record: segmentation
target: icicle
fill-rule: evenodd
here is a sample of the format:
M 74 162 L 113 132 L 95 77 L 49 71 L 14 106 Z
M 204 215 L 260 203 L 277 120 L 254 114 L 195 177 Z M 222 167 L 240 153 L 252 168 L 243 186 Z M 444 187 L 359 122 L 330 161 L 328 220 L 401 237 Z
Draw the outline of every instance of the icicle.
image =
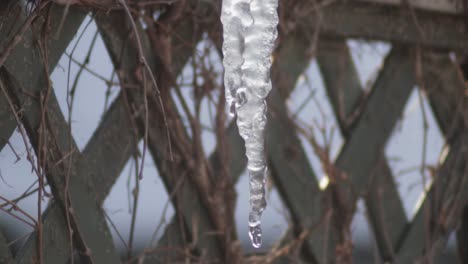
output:
M 277 12 L 278 0 L 223 0 L 221 19 L 223 26 L 223 50 L 224 58 L 223 62 L 225 71 L 224 79 L 226 98 L 231 114 L 237 114 L 237 123 L 240 134 L 245 141 L 250 181 L 250 190 L 249 233 L 253 246 L 257 248 L 261 246 L 262 240 L 262 235 L 260 219 L 262 213 L 266 206 L 265 193 L 265 175 L 267 170 L 264 152 L 264 131 L 266 123 L 266 103 L 265 99 L 271 89 L 270 73 L 271 57 L 277 33 L 278 16 Z

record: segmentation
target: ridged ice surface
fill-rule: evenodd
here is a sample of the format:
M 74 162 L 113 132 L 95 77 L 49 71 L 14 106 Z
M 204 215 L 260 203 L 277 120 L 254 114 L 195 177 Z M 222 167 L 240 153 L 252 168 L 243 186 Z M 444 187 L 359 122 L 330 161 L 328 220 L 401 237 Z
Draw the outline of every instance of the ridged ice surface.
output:
M 266 103 L 265 99 L 271 89 L 270 71 L 271 63 L 271 55 L 277 35 L 278 13 L 277 15 L 278 0 L 223 0 L 222 7 L 221 21 L 223 25 L 223 50 L 224 58 L 223 62 L 225 71 L 224 80 L 226 91 L 226 99 L 232 114 L 237 114 L 237 123 L 240 134 L 245 141 L 250 181 L 250 190 L 249 233 L 253 246 L 257 248 L 261 246 L 262 240 L 262 235 L 260 219 L 262 213 L 266 206 L 265 193 L 265 183 L 266 165 L 264 149 L 264 131 L 266 123 Z

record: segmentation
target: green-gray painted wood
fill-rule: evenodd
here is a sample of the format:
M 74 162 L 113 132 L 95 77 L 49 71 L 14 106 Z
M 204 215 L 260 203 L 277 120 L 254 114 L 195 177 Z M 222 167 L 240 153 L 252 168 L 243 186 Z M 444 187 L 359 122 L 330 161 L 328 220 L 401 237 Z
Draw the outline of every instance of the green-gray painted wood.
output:
M 344 40 L 328 39 L 322 38 L 319 43 L 317 58 L 323 79 L 326 86 L 328 95 L 344 139 L 347 141 L 353 132 L 353 125 L 355 120 L 360 116 L 359 110 L 359 104 L 365 100 L 365 94 L 361 87 L 357 72 L 345 41 Z M 394 180 L 390 169 L 385 158 L 377 162 L 376 167 L 369 175 L 370 180 L 364 198 L 367 208 L 367 214 L 369 218 L 369 222 L 373 229 L 376 241 L 384 261 L 393 259 L 396 245 L 408 223 L 404 209 Z
M 61 112 L 53 91 L 51 91 L 50 97 L 45 106 L 47 110 L 47 117 L 45 121 L 48 127 L 46 141 L 48 148 L 46 159 L 46 177 L 55 199 L 59 202 L 62 213 L 61 217 L 65 219 L 64 212 L 66 207 L 70 212 L 70 219 L 76 245 L 82 250 L 88 253 L 89 260 L 96 263 L 119 263 L 119 257 L 116 251 L 106 222 L 101 207 L 97 202 L 94 187 L 88 176 L 87 164 L 83 160 L 68 132 L 68 126 Z M 15 101 L 21 105 L 30 104 L 31 110 L 24 113 L 23 123 L 29 138 L 37 154 L 39 141 L 39 128 L 41 121 L 41 106 L 33 99 L 24 97 L 20 91 L 21 87 L 17 86 L 9 91 L 15 95 Z M 34 256 L 34 251 L 20 251 L 17 263 L 29 263 Z M 60 165 L 56 165 L 69 150 L 77 151 L 73 155 L 73 161 L 71 164 L 67 158 Z M 63 254 L 49 254 L 48 248 L 43 249 L 44 262 L 56 256 L 62 259 Z M 67 195 L 65 195 L 65 179 L 70 165 L 69 186 Z M 61 234 L 67 236 L 68 232 Z
M 44 61 L 38 58 L 37 50 L 31 49 L 29 46 L 33 40 L 31 34 L 27 34 L 22 38 L 24 39 L 13 52 L 9 55 L 8 60 L 5 66 L 23 87 L 35 85 L 41 82 L 46 78 L 43 65 Z M 71 8 L 68 14 L 68 21 L 73 21 L 73 23 L 68 23 L 66 28 L 64 28 L 58 40 L 51 38 L 48 49 L 48 60 L 46 63 L 52 72 L 63 53 L 71 40 L 75 35 L 84 18 L 86 13 L 75 8 Z M 20 4 L 2 5 L 0 12 L 0 39 L 6 40 L 10 39 L 17 28 L 23 23 L 26 18 Z M 0 151 L 9 139 L 17 125 L 16 121 L 6 100 L 3 93 L 0 93 Z M 58 12 L 57 7 L 52 14 L 53 16 L 62 15 L 62 12 Z M 51 31 L 52 36 L 57 27 L 56 25 Z M 7 41 L 0 43 L 6 45 Z M 1 45 L 0 50 L 4 50 Z
M 130 140 L 121 140 L 124 139 L 131 139 L 133 135 L 129 129 L 122 129 L 129 127 L 128 120 L 128 115 L 120 95 L 113 103 L 109 109 L 105 114 L 99 126 L 84 149 L 82 157 L 86 166 L 79 169 L 81 174 L 88 173 L 91 181 L 95 187 L 95 191 L 98 205 L 101 205 L 124 166 L 126 162 L 135 149 L 135 144 Z M 60 262 L 65 261 L 69 258 L 69 248 L 68 229 L 63 217 L 61 209 L 55 200 L 52 200 L 43 215 L 43 241 L 45 250 L 47 250 L 47 260 Z M 28 261 L 35 250 L 37 234 L 33 233 L 28 239 L 21 251 L 23 255 L 17 258 L 19 263 Z
M 402 238 L 398 250 L 397 260 L 401 263 L 410 263 L 418 260 L 429 261 L 442 251 L 450 233 L 455 227 L 461 216 L 462 211 L 468 200 L 468 188 L 467 184 L 468 176 L 466 162 L 468 155 L 467 147 L 468 141 L 466 118 L 468 111 L 465 93 L 466 87 L 463 78 L 455 65 L 450 59 L 447 53 L 439 53 L 427 51 L 423 55 L 422 65 L 424 85 L 434 114 L 450 148 L 449 152 L 443 163 L 434 176 L 433 182 L 424 202 L 419 209 L 407 231 Z
M 189 177 L 195 177 L 195 175 L 187 175 L 186 171 L 192 171 L 183 164 L 177 164 L 169 159 L 166 147 L 167 145 L 167 136 L 160 109 L 157 101 L 150 101 L 150 120 L 161 120 L 161 122 L 150 122 L 148 130 L 149 134 L 148 148 L 151 153 L 159 172 L 168 191 L 171 195 L 179 180 L 185 177 L 182 184 L 178 188 L 172 199 L 176 208 L 183 206 L 180 211 L 189 234 L 193 232 L 198 232 L 197 236 L 198 238 L 196 246 L 201 253 L 212 259 L 219 259 L 222 255 L 219 241 L 215 235 L 209 235 L 208 233 L 213 231 L 213 225 L 205 206 L 202 200 L 203 194 L 197 193 L 197 189 Z M 111 58 L 117 70 L 122 70 L 127 73 L 125 82 L 139 85 L 138 81 L 134 79 L 133 74 L 134 70 L 140 65 L 136 48 L 132 48 L 129 42 L 126 43 L 128 33 L 128 26 L 122 18 L 122 13 L 116 12 L 111 13 L 107 16 L 102 15 L 97 17 L 98 26 L 108 50 Z M 164 103 L 167 117 L 172 115 L 173 121 L 177 119 L 178 113 L 176 113 L 175 106 L 171 98 L 165 98 Z M 143 42 L 144 50 L 148 56 L 150 62 L 155 62 L 155 54 L 151 53 L 148 40 L 144 34 L 140 35 Z M 128 95 L 131 96 L 130 103 L 136 105 L 144 105 L 142 94 L 138 92 L 132 92 Z M 201 32 L 192 32 L 194 29 L 186 24 L 185 29 L 189 31 L 186 37 L 190 39 L 200 39 L 195 34 L 200 34 Z M 136 121 L 141 129 L 144 119 L 142 118 Z M 177 155 L 176 143 L 172 141 L 174 154 Z M 189 56 L 194 48 L 183 51 Z M 157 75 L 158 70 L 152 66 L 153 73 Z M 197 221 L 198 225 L 194 226 L 192 221 Z M 167 87 L 160 86 L 160 89 L 169 89 Z M 144 130 L 138 132 L 143 134 Z M 124 48 L 125 44 L 130 45 Z
M 412 53 L 409 48 L 399 47 L 394 47 L 385 60 L 384 65 L 364 106 L 363 111 L 354 127 L 353 132 L 347 142 L 343 147 L 335 163 L 335 175 L 328 175 L 333 177 L 327 189 L 335 194 L 335 202 L 339 209 L 333 212 L 340 214 L 334 217 L 339 225 L 334 229 L 330 229 L 331 237 L 338 236 L 343 240 L 349 239 L 349 225 L 355 210 L 357 199 L 366 193 L 372 171 L 383 154 L 383 149 L 392 129 L 402 112 L 414 84 Z M 332 263 L 336 261 L 337 256 L 334 247 L 323 248 L 323 238 L 311 236 L 308 241 L 314 248 L 313 253 L 321 263 L 325 262 Z M 315 228 L 323 230 L 328 223 L 324 221 Z M 322 216 L 316 214 L 316 219 Z
M 13 260 L 11 252 L 6 239 L 1 229 L 0 230 L 0 264 L 8 264 L 13 262 Z
M 314 10 L 310 10 L 310 15 L 305 15 L 299 22 L 299 27 L 308 27 L 313 24 L 319 30 L 321 34 L 346 38 L 358 38 L 388 41 L 394 43 L 429 46 L 436 48 L 462 50 L 467 50 L 468 44 L 468 34 L 463 16 L 457 16 L 417 10 L 412 10 L 400 7 L 394 7 L 380 4 L 366 3 L 363 1 L 337 1 Z
M 47 110 L 47 116 L 46 121 L 48 134 L 45 138 L 45 143 L 50 147 L 45 157 L 46 161 L 46 176 L 56 199 L 60 204 L 63 213 L 66 208 L 72 208 L 71 223 L 74 229 L 75 240 L 80 248 L 88 253 L 88 258 L 94 262 L 103 263 L 119 263 L 119 258 L 116 252 L 106 223 L 101 209 L 96 202 L 94 190 L 85 174 L 79 176 L 78 169 L 83 166 L 79 153 L 74 155 L 75 161 L 72 165 L 68 163 L 68 159 L 59 166 L 55 166 L 62 156 L 70 150 L 78 150 L 74 142 L 69 140 L 68 126 L 60 110 L 53 91 L 50 91 L 48 100 L 44 106 Z M 25 108 L 22 121 L 32 144 L 37 153 L 39 141 L 38 127 L 42 121 L 41 115 L 42 109 L 38 100 L 41 94 L 45 95 L 47 89 L 48 77 L 43 74 L 46 69 L 43 64 L 41 52 L 35 44 L 35 35 L 30 31 L 26 31 L 24 41 L 14 49 L 4 66 L 10 75 L 13 85 L 7 87 L 17 107 Z M 71 11 L 66 17 L 59 40 L 49 37 L 46 44 L 48 50 L 58 50 L 58 52 L 49 55 L 55 63 L 60 57 L 62 53 L 75 35 L 85 15 L 83 11 Z M 55 34 L 62 18 L 64 9 L 61 7 L 53 6 L 50 13 L 49 20 L 51 25 L 49 34 Z M 29 262 L 35 258 L 34 253 L 21 251 L 18 255 L 18 262 L 24 261 Z M 67 174 L 68 166 L 70 166 L 70 186 L 67 199 L 65 193 L 64 175 Z M 43 255 L 44 261 L 49 260 L 49 255 L 46 248 Z M 40 35 L 39 27 L 33 26 L 33 30 Z M 27 71 L 27 67 L 39 69 L 35 71 Z M 57 254 L 62 260 L 63 254 Z

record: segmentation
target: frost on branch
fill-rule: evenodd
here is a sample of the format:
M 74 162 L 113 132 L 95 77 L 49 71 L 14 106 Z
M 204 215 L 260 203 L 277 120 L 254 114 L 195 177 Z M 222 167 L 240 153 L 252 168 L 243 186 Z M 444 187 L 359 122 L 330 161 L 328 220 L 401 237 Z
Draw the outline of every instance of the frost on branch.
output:
M 264 131 L 266 123 L 266 97 L 271 89 L 270 71 L 271 63 L 271 55 L 277 34 L 278 16 L 277 12 L 278 0 L 223 0 L 221 19 L 223 26 L 223 50 L 224 58 L 223 62 L 225 71 L 224 80 L 226 92 L 226 99 L 232 113 L 237 115 L 237 123 L 240 134 L 245 141 L 250 181 L 250 191 L 249 234 L 254 247 L 260 247 L 262 243 L 260 217 L 266 206 L 265 193 L 265 175 L 267 170 L 264 152 Z

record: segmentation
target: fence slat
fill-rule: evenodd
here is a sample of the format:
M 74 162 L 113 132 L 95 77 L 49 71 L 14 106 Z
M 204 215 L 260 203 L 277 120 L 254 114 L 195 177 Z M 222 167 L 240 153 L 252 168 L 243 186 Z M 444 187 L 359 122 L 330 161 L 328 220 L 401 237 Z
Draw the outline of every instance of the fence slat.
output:
M 336 177 L 337 182 L 340 186 L 340 192 L 343 197 L 343 201 L 348 209 L 353 208 L 356 200 L 359 196 L 364 194 L 369 181 L 369 173 L 377 163 L 383 152 L 385 144 L 391 133 L 396 122 L 401 115 L 403 109 L 413 87 L 414 83 L 412 55 L 410 49 L 394 47 L 385 60 L 384 65 L 365 104 L 363 111 L 355 126 L 354 130 L 349 140 L 343 147 L 336 161 L 336 166 L 340 171 Z M 352 185 L 340 185 L 347 182 Z
M 9 247 L 8 246 L 7 241 L 3 233 L 0 228 L 0 264 L 5 264 L 12 263 L 13 261 L 12 255 Z
M 87 164 L 87 170 L 81 169 L 82 173 L 89 173 L 95 187 L 98 204 L 102 204 L 104 200 L 128 159 L 135 149 L 136 145 L 133 139 L 133 135 L 127 109 L 121 95 L 119 96 L 105 114 L 99 126 L 94 133 L 83 152 L 84 164 Z M 44 215 L 43 236 L 43 242 L 49 250 L 47 256 L 51 263 L 64 263 L 69 256 L 68 250 L 69 246 L 67 235 L 67 227 L 63 219 L 59 206 L 53 201 Z M 23 248 L 23 252 L 26 257 L 22 257 L 27 263 L 35 248 L 36 234 L 34 233 L 28 240 Z
M 68 127 L 65 122 L 52 92 L 51 98 L 45 107 L 52 107 L 47 109 L 48 121 L 64 130 L 55 132 L 56 138 L 49 144 L 60 144 L 48 153 L 53 155 L 46 157 L 50 171 L 46 175 L 57 199 L 62 202 L 62 213 L 66 203 L 70 202 L 70 208 L 73 208 L 73 224 L 79 229 L 74 232 L 80 239 L 82 249 L 91 254 L 90 258 L 99 261 L 109 261 L 118 262 L 118 258 L 113 247 L 112 241 L 107 229 L 105 221 L 94 199 L 94 193 L 90 192 L 90 185 L 75 177 L 75 171 L 71 169 L 69 201 L 65 201 L 62 192 L 64 188 L 62 176 L 64 171 L 57 170 L 53 164 L 65 153 L 68 145 L 71 141 L 65 136 L 59 132 L 66 132 Z M 21 106 L 29 104 L 31 111 L 25 111 L 25 118 L 24 122 L 29 136 L 34 145 L 37 149 L 39 136 L 37 129 L 42 119 L 37 114 L 42 112 L 38 102 L 28 96 L 33 95 L 37 96 L 42 88 L 47 82 L 49 76 L 44 76 L 44 67 L 43 56 L 38 48 L 30 48 L 35 46 L 35 37 L 29 32 L 25 32 L 23 44 L 17 46 L 10 55 L 5 64 L 6 69 L 13 74 L 14 82 L 17 82 L 17 86 L 13 88 L 11 92 L 15 97 L 14 101 Z M 54 51 L 47 54 L 49 69 L 51 71 L 67 46 L 76 33 L 86 13 L 82 11 L 71 9 L 64 22 L 59 39 L 49 38 L 47 42 L 47 50 Z M 62 17 L 64 8 L 53 6 L 49 18 L 51 23 L 50 34 L 56 34 Z M 24 261 L 30 262 L 33 257 L 22 250 L 19 254 L 19 263 L 22 256 Z M 96 210 L 88 209 L 96 206 Z M 44 242 L 44 246 L 50 245 Z M 28 92 L 29 95 L 22 94 Z
M 144 254 L 145 254 L 144 263 L 152 264 L 157 263 L 168 263 L 175 260 L 180 260 L 185 258 L 190 259 L 186 254 L 191 252 L 186 249 L 187 244 L 184 238 L 186 234 L 184 232 L 186 231 L 181 228 L 184 224 L 179 221 L 180 217 L 176 214 L 166 226 L 163 234 L 157 243 L 157 246 L 152 248 L 147 249 Z
M 465 87 L 463 76 L 451 60 L 449 54 L 429 51 L 423 54 L 421 63 L 422 65 L 423 75 L 422 77 L 429 102 L 437 122 L 444 136 L 450 144 L 460 132 L 468 126 L 465 122 L 465 118 L 464 114 L 468 111 L 465 105 L 464 95 Z
M 450 148 L 449 152 L 443 164 L 437 171 L 433 182 L 424 202 L 418 211 L 409 229 L 402 240 L 398 253 L 398 261 L 405 263 L 412 262 L 421 257 L 431 259 L 442 250 L 451 231 L 455 227 L 455 223 L 460 219 L 463 207 L 468 200 L 467 171 L 466 161 L 468 157 L 466 146 L 468 142 L 468 135 L 466 128 L 465 118 L 468 110 L 464 94 L 465 88 L 464 80 L 447 54 L 443 54 L 428 51 L 423 57 L 422 63 L 423 71 L 423 79 L 430 103 L 437 121 L 446 138 Z
M 11 110 L 6 98 L 3 93 L 0 93 L 0 151 L 2 150 L 9 140 L 9 139 L 17 126 L 17 123 Z M 0 82 L 4 83 L 5 81 L 4 80 L 0 80 Z M 6 85 L 8 84 L 4 84 L 2 85 Z
M 266 138 L 267 154 L 273 170 L 276 172 L 272 174 L 277 176 L 274 180 L 285 202 L 290 210 L 294 220 L 302 228 L 309 228 L 316 224 L 309 217 L 314 214 L 321 215 L 321 211 L 314 211 L 321 206 L 310 202 L 315 201 L 314 196 L 320 193 L 315 175 L 308 161 L 307 157 L 300 141 L 296 133 L 295 125 L 289 117 L 285 102 L 285 97 L 281 95 L 281 91 L 287 87 L 279 85 L 287 83 L 281 79 L 286 78 L 294 82 L 307 67 L 310 56 L 305 55 L 302 60 L 296 61 L 291 55 L 291 50 L 283 49 L 273 66 L 276 69 L 281 68 L 294 63 L 300 64 L 294 68 L 280 74 L 278 70 L 271 70 L 277 75 L 272 78 L 273 88 L 269 97 L 269 104 L 270 114 L 268 118 Z
M 188 59 L 192 54 L 193 48 L 185 44 L 189 43 L 198 42 L 200 35 L 193 39 L 195 23 L 184 23 L 180 23 L 177 27 L 178 37 L 173 41 L 175 42 L 179 41 L 180 44 L 174 43 L 174 47 L 182 47 L 173 50 L 173 72 L 176 77 L 185 65 Z M 173 248 L 184 248 L 180 234 L 181 230 L 179 224 L 175 224 L 175 220 L 174 218 L 166 228 L 160 243 L 161 246 L 165 247 L 169 245 Z M 162 259 L 167 260 L 179 258 L 179 255 L 168 252 L 170 250 L 160 250 L 149 248 L 145 253 L 145 261 L 147 262 L 156 259 Z M 130 127 L 132 126 L 127 120 L 115 119 L 122 123 L 119 128 Z M 107 188 L 101 192 L 99 191 L 99 187 L 97 187 L 97 194 L 104 193 L 106 194 L 111 189 Z M 198 9 L 197 11 L 201 14 L 206 11 Z M 98 186 L 106 186 L 106 184 L 95 184 Z M 109 179 L 108 184 L 116 179 Z M 102 23 L 98 18 L 98 24 Z M 137 136 L 141 139 L 141 134 Z M 170 254 L 168 256 L 164 254 Z
M 359 115 L 359 108 L 366 96 L 363 91 L 360 82 L 356 69 L 345 40 L 340 38 L 337 39 L 321 37 L 319 43 L 317 55 L 317 60 L 321 75 L 324 81 L 327 94 L 336 117 L 343 137 L 348 140 L 352 131 L 352 124 Z
M 5 66 L 9 71 L 15 77 L 22 87 L 27 87 L 41 82 L 46 78 L 44 70 L 44 62 L 38 58 L 37 50 L 31 49 L 28 43 L 33 43 L 32 35 L 28 34 L 23 37 L 23 42 L 18 45 L 9 56 Z M 49 41 L 47 65 L 51 71 L 54 69 L 63 53 L 71 40 L 75 35 L 85 16 L 84 12 L 75 8 L 71 8 L 68 14 L 68 21 L 73 23 L 68 23 L 66 28 L 63 28 L 59 39 Z M 16 121 L 3 94 L 4 93 L 0 93 L 0 151 L 9 139 L 17 126 Z M 20 10 L 7 11 L 10 16 L 3 16 L 1 21 L 0 30 L 0 39 L 9 39 L 13 30 L 11 30 L 12 26 L 17 27 L 23 23 L 26 18 Z M 51 13 L 52 16 L 62 16 L 63 12 L 58 8 L 54 8 L 54 12 Z M 13 8 L 11 4 L 5 6 L 1 8 Z M 51 31 L 52 35 L 57 28 L 56 25 Z
M 319 65 L 327 90 L 330 101 L 332 105 L 344 138 L 348 140 L 353 131 L 353 123 L 359 115 L 355 113 L 359 110 L 359 103 L 363 100 L 365 96 L 360 84 L 356 70 L 345 41 L 343 40 L 327 40 L 322 38 L 320 42 L 319 51 L 317 57 Z M 377 165 L 369 177 L 371 181 L 368 185 L 368 189 L 367 193 L 364 197 L 366 203 L 369 222 L 372 225 L 376 241 L 380 249 L 381 254 L 384 260 L 389 260 L 393 258 L 395 246 L 408 223 L 404 209 L 397 190 L 396 184 L 386 160 L 382 159 Z
M 372 227 L 374 232 L 375 240 L 379 248 L 380 253 L 384 261 L 389 261 L 394 259 L 397 245 L 403 233 L 406 229 L 409 223 L 406 216 L 403 205 L 398 192 L 396 183 L 393 177 L 389 166 L 386 160 L 382 159 L 376 166 L 369 176 L 370 181 L 367 187 L 367 193 L 364 197 L 367 208 L 369 223 Z
M 414 83 L 414 78 L 412 74 L 411 52 L 406 48 L 393 48 L 385 61 L 384 66 L 365 105 L 362 114 L 355 125 L 354 130 L 349 139 L 342 149 L 334 165 L 339 170 L 333 175 L 329 175 L 331 183 L 327 189 L 331 190 L 335 189 L 336 197 L 334 208 L 341 207 L 336 212 L 340 215 L 335 215 L 338 225 L 330 232 L 339 232 L 338 236 L 342 239 L 341 243 L 346 243 L 349 238 L 349 225 L 354 212 L 357 199 L 365 193 L 369 180 L 370 173 L 375 167 L 383 153 L 383 147 L 403 109 Z M 335 247 L 328 247 L 326 252 L 313 252 L 323 262 L 334 262 Z M 310 243 L 319 246 L 320 240 L 311 238 Z M 316 228 L 322 229 L 327 227 L 323 225 Z M 316 214 L 315 218 L 321 216 Z
M 125 104 L 125 100 L 121 93 L 119 95 L 104 115 L 98 127 L 84 149 L 83 154 L 87 170 L 95 188 L 98 203 L 102 204 L 110 191 L 130 157 L 136 150 L 138 140 L 131 128 L 129 112 Z M 82 172 L 86 171 L 83 167 Z
M 186 178 L 177 190 L 174 199 L 176 209 L 179 200 L 183 206 L 182 211 L 185 225 L 190 234 L 198 237 L 197 245 L 198 249 L 205 251 L 208 257 L 213 258 L 219 258 L 221 255 L 220 244 L 215 235 L 207 235 L 207 231 L 214 231 L 213 226 L 206 208 L 200 198 L 204 196 L 197 192 L 197 188 L 191 182 L 190 177 L 196 177 L 193 175 L 187 175 L 185 165 L 181 164 L 174 167 L 175 163 L 169 160 L 165 151 L 165 147 L 167 143 L 166 127 L 155 121 L 149 123 L 149 135 L 148 148 L 154 159 L 161 177 L 162 177 L 167 189 L 170 194 L 178 184 L 176 180 Z M 122 13 L 112 13 L 107 16 L 98 16 L 97 19 L 99 28 L 111 57 L 116 68 L 126 73 L 132 73 L 139 65 L 137 50 L 128 46 L 131 43 L 125 43 L 128 33 L 125 23 L 122 24 Z M 158 102 L 154 102 L 154 105 L 149 103 L 149 108 L 150 120 L 162 120 Z M 164 102 L 165 111 L 169 118 L 171 112 L 176 111 L 171 99 L 166 98 Z M 144 105 L 143 98 L 140 94 L 135 92 L 130 94 L 133 105 Z M 146 54 L 153 58 L 154 56 L 149 48 L 145 35 L 139 35 L 143 41 Z M 139 86 L 139 82 L 135 80 L 132 74 L 126 76 L 126 81 Z M 144 119 L 141 119 L 139 125 L 144 124 Z M 174 148 L 174 155 L 180 154 L 175 151 L 179 151 Z M 199 222 L 195 227 L 193 224 L 195 220 Z M 177 121 L 176 113 L 172 118 Z M 194 32 L 194 34 L 201 34 L 201 32 Z M 129 48 L 122 48 L 125 44 Z M 153 72 L 159 72 L 153 68 Z M 189 39 L 194 36 L 188 35 Z M 193 48 L 186 51 L 193 51 Z M 191 27 L 186 26 L 186 28 L 191 29 Z M 177 145 L 173 142 L 173 146 Z
M 61 160 L 70 151 L 77 151 L 77 147 L 68 132 L 68 126 L 60 110 L 53 91 L 50 91 L 49 98 L 44 106 L 44 110 L 37 101 L 28 97 L 21 93 L 22 89 L 31 94 L 38 94 L 40 89 L 33 90 L 17 87 L 11 87 L 10 93 L 14 94 L 14 100 L 20 105 L 30 104 L 31 110 L 24 114 L 23 123 L 29 138 L 36 152 L 41 151 L 40 140 L 41 136 L 49 150 L 44 155 L 47 181 L 56 200 L 59 201 L 62 212 L 67 208 L 70 215 L 70 222 L 73 229 L 73 234 L 80 248 L 90 260 L 99 263 L 119 263 L 119 258 L 115 250 L 111 236 L 101 209 L 96 200 L 95 192 L 87 174 L 79 175 L 79 168 L 86 166 L 79 152 L 70 154 L 74 157 L 72 164 L 69 159 Z M 41 114 L 43 110 L 46 114 L 46 118 L 42 120 Z M 65 179 L 69 172 L 69 179 L 68 188 Z M 46 129 L 40 129 L 42 121 Z M 45 259 L 49 254 L 44 254 Z M 49 252 L 46 248 L 43 252 Z
M 289 118 L 286 106 L 278 91 L 274 87 L 269 96 L 269 105 L 270 113 L 267 126 L 268 130 L 267 139 L 268 157 L 271 162 L 271 169 L 275 184 L 288 208 L 294 222 L 298 230 L 308 230 L 312 235 L 322 242 L 315 245 L 307 244 L 311 252 L 319 252 L 328 245 L 336 243 L 335 239 L 328 236 L 328 232 L 321 232 L 325 229 L 315 229 L 321 222 L 326 221 L 323 217 L 326 213 L 326 205 L 322 202 L 323 194 L 319 189 L 315 174 L 310 165 L 301 143 L 297 135 L 293 121 Z
M 79 176 L 84 178 L 87 173 L 96 188 L 95 189 L 98 204 L 101 205 L 126 162 L 135 149 L 136 144 L 132 143 L 132 135 L 130 130 L 125 128 L 129 128 L 127 112 L 120 95 L 105 114 L 99 126 L 86 146 L 82 156 L 86 166 L 79 168 Z M 70 246 L 68 236 L 68 229 L 63 217 L 61 209 L 54 199 L 43 214 L 43 238 L 44 248 L 48 249 L 47 259 L 54 263 L 64 263 L 69 257 L 69 250 Z M 35 251 L 37 234 L 34 232 L 28 239 L 21 251 L 22 255 L 17 259 L 18 263 L 27 262 L 31 259 Z
M 468 192 L 466 160 L 468 160 L 468 155 L 465 148 L 468 141 L 468 136 L 466 131 L 463 136 L 458 137 L 447 156 L 443 165 L 439 170 L 434 180 L 432 187 L 426 196 L 425 201 L 419 209 L 403 239 L 402 244 L 398 247 L 397 256 L 398 263 L 413 263 L 419 259 L 428 260 L 433 259 L 436 255 L 441 253 L 448 238 L 450 231 L 454 230 L 455 224 L 460 218 L 462 209 L 468 198 Z
M 359 0 L 362 1 L 366 1 L 375 3 L 380 4 L 392 5 L 399 6 L 403 8 L 408 8 L 404 5 L 409 5 L 409 8 L 426 10 L 434 12 L 438 12 L 456 14 L 463 14 L 464 10 L 462 5 L 458 2 L 454 2 L 449 0 L 412 0 L 404 4 L 397 0 Z
M 46 121 L 41 119 L 42 108 L 37 100 L 30 96 L 36 96 L 45 91 L 41 88 L 47 84 L 48 76 L 43 76 L 44 66 L 39 48 L 30 48 L 35 44 L 35 39 L 30 32 L 26 32 L 25 40 L 22 45 L 17 46 L 5 64 L 6 69 L 10 72 L 15 74 L 15 87 L 7 87 L 14 96 L 13 100 L 19 107 L 28 106 L 24 114 L 23 122 L 29 137 L 37 152 L 43 150 L 37 150 L 39 142 L 39 133 L 38 128 L 42 121 L 47 122 L 52 130 L 46 128 L 43 132 L 47 131 L 54 134 L 44 135 L 45 143 L 52 147 L 43 157 L 47 163 L 46 176 L 55 196 L 61 203 L 62 210 L 68 207 L 74 211 L 70 214 L 75 230 L 74 234 L 78 239 L 82 250 L 86 251 L 91 259 L 100 262 L 110 261 L 116 264 L 119 260 L 116 253 L 102 213 L 96 203 L 94 194 L 91 185 L 82 178 L 76 178 L 76 163 L 70 171 L 69 197 L 65 198 L 65 187 L 63 177 L 66 173 L 66 166 L 56 166 L 55 164 L 70 148 L 67 130 L 68 126 L 64 120 L 53 93 L 49 93 L 49 99 L 45 106 L 47 117 Z M 60 51 L 64 50 L 76 32 L 84 17 L 85 13 L 80 11 L 70 13 L 63 25 L 61 38 L 57 40 L 50 38 L 48 44 L 48 50 L 58 49 L 51 59 L 56 62 L 61 55 Z M 51 26 L 50 31 L 55 33 L 63 16 L 63 8 L 53 6 L 49 18 Z M 30 64 L 34 68 L 39 70 L 28 72 L 23 70 L 26 64 Z M 27 256 L 20 252 L 19 256 L 26 256 L 25 261 L 30 262 L 32 256 Z M 76 146 L 72 145 L 71 149 L 76 150 Z M 48 254 L 44 254 L 44 258 L 48 258 Z M 31 80 L 37 81 L 31 84 Z
M 466 50 L 468 46 L 468 34 L 465 29 L 465 21 L 462 16 L 456 16 L 426 12 L 415 10 L 410 11 L 397 7 L 390 7 L 385 5 L 371 4 L 354 1 L 338 1 L 313 10 L 310 15 L 304 15 L 299 26 L 310 25 L 320 26 L 320 32 L 324 35 L 334 36 L 346 38 L 358 38 L 373 39 L 387 41 L 394 43 L 430 46 L 436 48 L 459 50 Z

